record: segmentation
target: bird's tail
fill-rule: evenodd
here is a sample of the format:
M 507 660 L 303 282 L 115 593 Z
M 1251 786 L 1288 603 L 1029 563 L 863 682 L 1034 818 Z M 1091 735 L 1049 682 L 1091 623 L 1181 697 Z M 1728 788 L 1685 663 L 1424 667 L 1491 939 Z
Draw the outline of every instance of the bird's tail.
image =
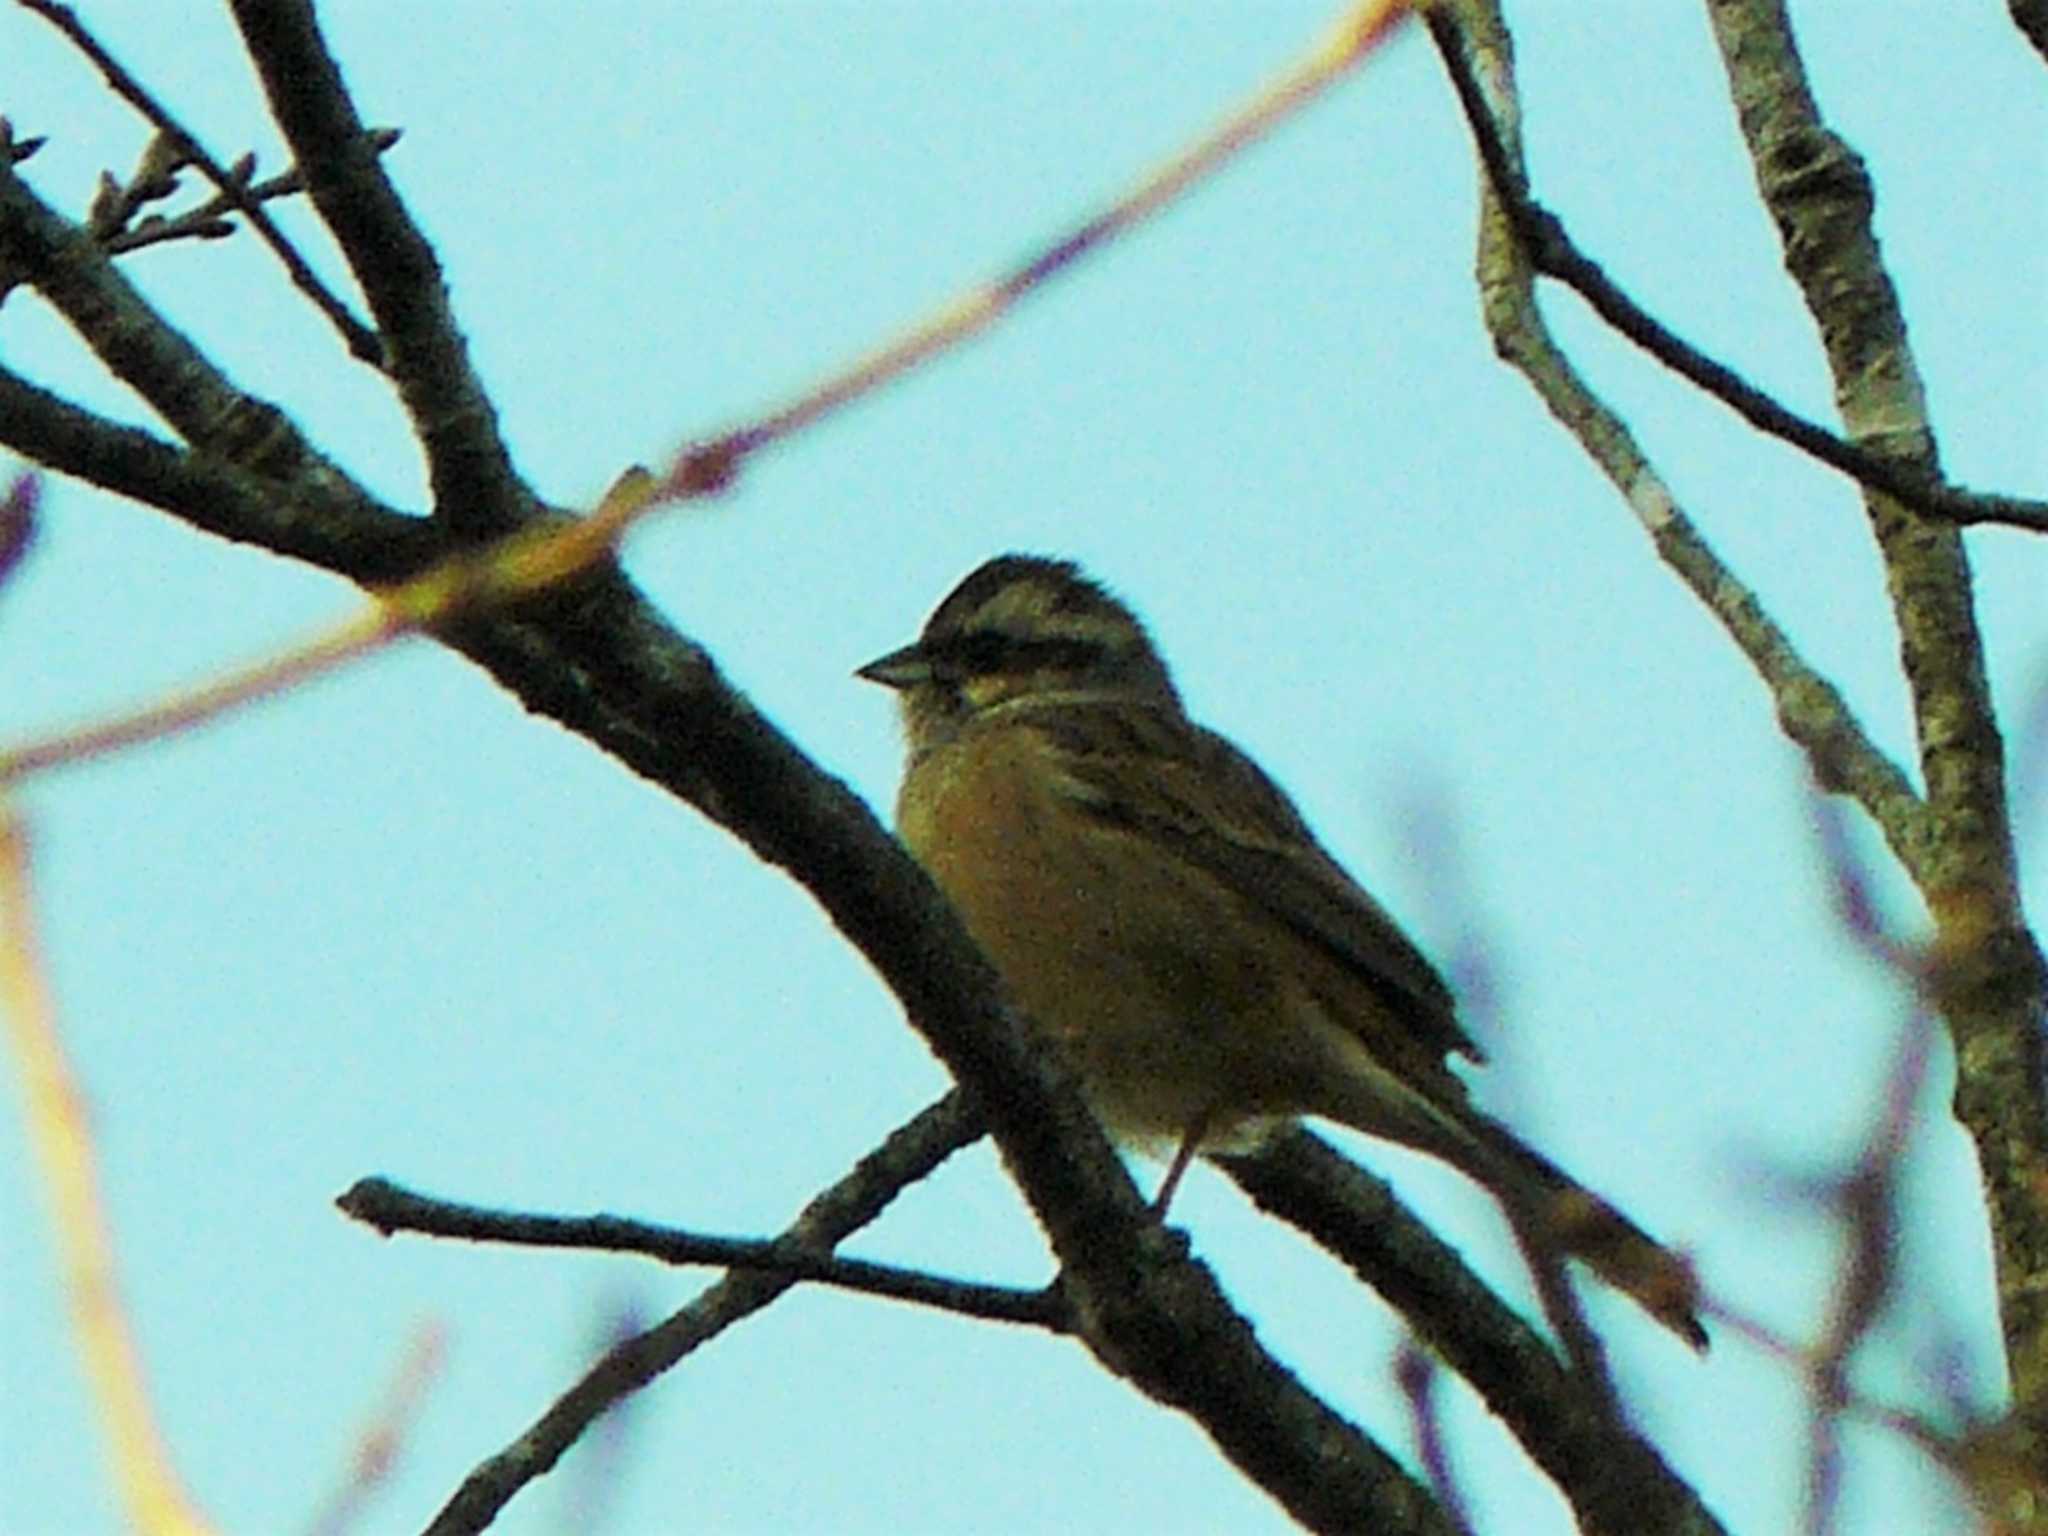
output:
M 1624 1293 L 1697 1350 L 1705 1350 L 1709 1339 L 1697 1316 L 1698 1283 L 1690 1263 L 1649 1236 L 1611 1204 L 1590 1191 L 1503 1126 L 1474 1110 L 1466 1121 L 1486 1166 L 1467 1169 L 1517 1206 L 1509 1213 L 1526 1241 L 1583 1262 L 1608 1283 Z
M 1322 1074 L 1313 1110 L 1360 1130 L 1438 1156 L 1488 1189 L 1500 1201 L 1523 1243 L 1541 1254 L 1577 1258 L 1695 1348 L 1704 1351 L 1709 1339 L 1697 1316 L 1698 1286 L 1691 1266 L 1502 1125 L 1468 1103 L 1460 1082 L 1439 1067 L 1437 1081 L 1417 1081 L 1355 1056 L 1346 1058 L 1352 1069 Z

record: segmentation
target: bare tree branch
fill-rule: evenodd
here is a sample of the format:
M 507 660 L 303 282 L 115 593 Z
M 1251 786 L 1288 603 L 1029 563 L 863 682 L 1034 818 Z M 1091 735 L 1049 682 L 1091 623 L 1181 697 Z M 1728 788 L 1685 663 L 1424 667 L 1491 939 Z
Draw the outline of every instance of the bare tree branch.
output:
M 343 1536 L 362 1528 L 365 1511 L 390 1475 L 413 1436 L 422 1413 L 443 1370 L 446 1354 L 445 1331 L 431 1323 L 417 1330 L 370 1420 L 362 1427 L 344 1479 L 322 1505 L 307 1528 L 311 1536 Z
M 2002 1322 L 2016 1410 L 2041 1460 L 2048 1461 L 2048 1164 L 2048 969 L 2020 905 L 2001 740 L 1988 687 L 1966 553 L 1956 530 L 1929 525 L 1878 493 L 1865 498 L 1887 574 L 1918 734 L 1929 821 L 1925 849 L 1906 862 L 1935 920 L 1935 1000 L 1951 1028 L 1958 1055 L 1955 1111 L 1976 1143 L 1990 1208 Z M 1870 225 L 1874 193 L 1860 158 L 1820 119 L 1781 0 L 1714 0 L 1707 6 L 1762 197 L 1780 233 L 1788 269 L 1803 292 L 1828 360 L 1845 424 L 1859 439 L 1930 474 L 1938 457 L 1902 313 Z
M 1295 1226 L 1348 1266 L 1401 1313 L 1423 1345 L 1466 1379 L 1567 1498 L 1586 1532 L 1607 1536 L 1720 1536 L 1722 1526 L 1641 1435 L 1616 1417 L 1610 1394 L 1566 1368 L 1551 1345 L 1486 1287 L 1448 1246 L 1401 1205 L 1389 1187 L 1306 1130 L 1296 1128 L 1254 1153 L 1213 1158 L 1260 1208 Z
M 1811 667 L 1742 581 L 1725 565 L 1679 506 L 1623 421 L 1593 393 L 1555 342 L 1534 300 L 1532 268 L 1488 181 L 1481 222 L 1478 273 L 1485 319 L 1500 355 L 1518 370 L 1626 500 L 1665 560 L 1728 633 L 1769 688 L 1785 734 L 1805 751 L 1817 779 L 1830 789 L 1850 795 L 1868 811 L 1902 861 L 1920 858 L 1926 845 L 1924 807 L 1902 771 L 1871 743 L 1835 685 Z M 1428 13 L 1432 34 L 1454 77 L 1478 81 L 1498 142 L 1509 157 L 1509 180 L 1520 179 L 1520 141 L 1511 42 L 1494 0 L 1474 0 L 1460 9 L 1456 26 L 1442 10 Z
M 70 1319 L 87 1388 L 105 1434 L 108 1482 L 118 1493 L 126 1522 L 143 1531 L 208 1536 L 215 1529 L 185 1485 L 161 1429 L 155 1400 L 147 1385 L 133 1317 L 122 1298 L 120 1271 L 86 1099 L 64 1037 L 40 937 L 29 836 L 11 796 L 0 796 L 0 1016 L 6 1023 L 5 1045 L 25 1092 L 25 1127 L 31 1152 L 46 1171 L 57 1241 L 69 1282 Z
M 345 479 L 316 480 L 312 475 L 274 482 L 216 453 L 184 450 L 149 433 L 82 409 L 0 367 L 0 443 L 31 461 L 166 512 L 203 531 L 326 569 L 366 585 L 384 585 L 415 573 L 441 554 L 446 541 L 428 523 L 382 504 Z
M 1452 43 L 1458 29 L 1447 10 L 1435 10 L 1428 17 L 1473 136 L 1494 199 L 1534 272 L 1557 279 L 1578 293 L 1612 327 L 1662 363 L 1729 406 L 1753 426 L 1927 516 L 1959 524 L 1999 523 L 2048 532 L 2048 502 L 1962 490 L 1920 467 L 1875 453 L 1793 413 L 1729 368 L 1688 343 L 1639 306 L 1569 236 L 1559 218 L 1531 198 L 1519 160 L 1502 141 L 1500 126 L 1461 50 Z
M 176 145 L 182 156 L 199 167 L 232 205 L 244 214 L 287 269 L 295 286 L 309 297 L 342 336 L 352 356 L 378 367 L 383 353 L 377 339 L 318 278 L 246 188 L 203 147 L 87 30 L 70 7 L 51 0 L 17 0 L 18 4 L 49 21 L 99 68 L 108 85 Z
M 516 474 L 493 407 L 470 363 L 467 345 L 456 324 L 437 257 L 386 175 L 371 135 L 358 116 L 308 0 L 232 0 L 231 10 L 313 201 L 366 295 L 405 408 L 426 455 L 435 516 L 463 540 L 510 532 L 537 516 L 539 504 Z
M 428 1197 L 381 1178 L 364 1178 L 335 1199 L 338 1209 L 387 1236 L 402 1232 L 512 1245 L 638 1254 L 678 1266 L 714 1265 L 734 1270 L 777 1274 L 794 1281 L 817 1283 L 987 1321 L 1033 1325 L 1056 1332 L 1070 1331 L 1056 1289 L 1012 1287 L 958 1280 L 893 1265 L 835 1257 L 797 1246 L 785 1239 L 740 1239 L 710 1236 L 624 1217 L 601 1215 L 573 1218 L 498 1210 Z
M 477 1466 L 428 1527 L 429 1536 L 466 1536 L 484 1530 L 518 1491 L 549 1470 L 601 1415 L 703 1344 L 778 1299 L 798 1282 L 786 1273 L 755 1270 L 729 1274 L 668 1319 L 615 1345 L 506 1448 Z M 801 1251 L 822 1254 L 877 1218 L 901 1190 L 922 1179 L 954 1153 L 984 1135 L 982 1120 L 965 1095 L 956 1090 L 901 1126 L 845 1176 L 814 1198 L 779 1240 Z
M 49 209 L 12 167 L 0 165 L 0 292 L 14 281 L 28 281 L 55 307 L 109 370 L 132 388 L 193 447 L 275 482 L 295 482 L 295 494 L 367 502 L 342 472 L 323 459 L 274 405 L 242 392 L 185 337 L 159 317 L 87 231 Z M 15 432 L 11 418 L 0 418 L 0 431 Z
M 10 120 L 4 115 L 0 115 L 0 161 L 9 164 L 18 164 L 28 159 L 41 149 L 47 142 L 47 136 L 33 136 L 25 139 L 17 138 Z

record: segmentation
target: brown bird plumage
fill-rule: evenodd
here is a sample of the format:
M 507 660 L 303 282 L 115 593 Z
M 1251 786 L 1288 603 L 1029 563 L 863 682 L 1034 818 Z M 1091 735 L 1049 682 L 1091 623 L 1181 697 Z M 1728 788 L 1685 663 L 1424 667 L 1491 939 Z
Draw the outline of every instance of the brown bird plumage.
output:
M 1585 1261 L 1697 1347 L 1704 1345 L 1687 1266 L 1472 1104 L 1445 1056 L 1480 1054 L 1458 1022 L 1450 989 L 1383 908 L 1322 849 L 1286 795 L 1240 750 L 1187 718 L 1164 664 L 1136 616 L 1069 563 L 1009 554 L 982 565 L 945 598 L 916 642 L 863 667 L 859 675 L 900 690 L 910 757 L 898 805 L 899 834 L 955 905 L 1023 1009 L 1065 1043 L 1104 1127 L 1121 1140 L 1177 1154 L 1161 1195 L 1161 1208 L 1194 1150 L 1244 1147 L 1294 1115 L 1318 1115 L 1440 1157 L 1493 1191 L 1522 1229 Z

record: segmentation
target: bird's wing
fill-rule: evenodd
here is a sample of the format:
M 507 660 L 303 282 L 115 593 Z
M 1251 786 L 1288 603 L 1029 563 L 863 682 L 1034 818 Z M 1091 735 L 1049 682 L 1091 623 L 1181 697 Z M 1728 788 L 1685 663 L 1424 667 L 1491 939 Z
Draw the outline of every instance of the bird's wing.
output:
M 1453 996 L 1439 973 L 1385 910 L 1323 850 L 1287 796 L 1253 761 L 1224 738 L 1165 711 L 1119 706 L 1091 707 L 1068 702 L 1031 721 L 1058 749 L 1065 792 L 1097 817 L 1128 827 L 1198 867 L 1331 958 L 1373 991 L 1389 1013 L 1413 1030 L 1418 1042 L 1439 1053 L 1482 1054 L 1457 1021 Z

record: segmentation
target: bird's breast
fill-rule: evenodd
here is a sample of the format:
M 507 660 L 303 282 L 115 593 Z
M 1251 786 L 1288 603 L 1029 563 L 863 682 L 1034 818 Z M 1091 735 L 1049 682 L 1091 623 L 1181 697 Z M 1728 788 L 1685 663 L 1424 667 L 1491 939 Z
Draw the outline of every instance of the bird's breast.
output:
M 1270 951 L 1259 944 L 1241 899 L 1208 874 L 1149 840 L 1142 829 L 1101 815 L 1070 787 L 1056 748 L 1035 732 L 1020 728 L 965 736 L 915 763 L 897 810 L 901 837 L 944 890 L 1024 1011 L 1063 1040 L 1106 1123 L 1128 1136 L 1171 1140 L 1218 1106 L 1248 1114 L 1285 1111 L 1302 1100 L 1291 1052 L 1274 1050 L 1273 1028 L 1286 1009 Z

